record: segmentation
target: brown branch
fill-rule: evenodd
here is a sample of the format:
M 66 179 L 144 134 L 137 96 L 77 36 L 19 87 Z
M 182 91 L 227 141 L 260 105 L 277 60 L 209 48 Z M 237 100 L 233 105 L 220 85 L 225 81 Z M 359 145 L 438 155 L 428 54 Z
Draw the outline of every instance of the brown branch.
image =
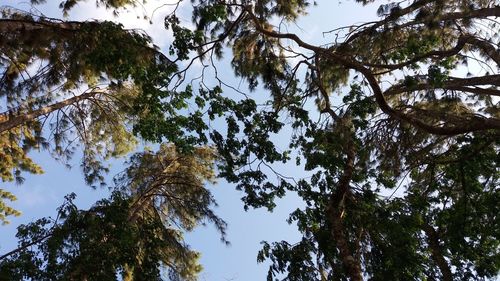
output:
M 382 68 L 384 69 L 393 70 L 400 69 L 407 66 L 425 59 L 432 58 L 438 59 L 440 58 L 452 56 L 459 53 L 469 41 L 473 41 L 475 39 L 471 36 L 461 36 L 457 41 L 456 46 L 449 50 L 431 51 L 427 53 L 417 56 L 407 61 L 396 64 L 383 64 L 361 63 L 364 65 L 370 67 Z
M 63 108 L 70 105 L 77 103 L 83 100 L 88 99 L 97 95 L 98 94 L 102 94 L 107 92 L 99 89 L 92 89 L 94 90 L 67 99 L 41 108 L 24 114 L 23 112 L 17 112 L 13 113 L 9 112 L 5 112 L 0 114 L 0 133 L 11 129 L 26 123 L 32 121 L 41 116 Z
M 19 31 L 22 32 L 31 31 L 35 31 L 43 29 L 52 28 L 58 29 L 66 31 L 75 31 L 79 29 L 83 23 L 82 22 L 68 21 L 64 21 L 58 22 L 42 20 L 37 21 L 32 19 L 12 19 L 4 18 L 0 20 L 0 33 L 10 33 Z
M 386 18 L 380 21 L 376 22 L 371 26 L 367 27 L 348 38 L 345 42 L 341 43 L 341 45 L 347 45 L 364 35 L 370 36 L 377 28 L 387 25 L 390 22 L 395 20 L 403 15 L 407 14 L 416 10 L 433 1 L 419 1 L 406 8 L 401 10 L 397 13 Z M 449 21 L 453 20 L 477 18 L 500 17 L 500 6 L 490 8 L 485 8 L 463 12 L 455 12 L 446 14 L 439 16 L 433 16 L 432 20 L 438 22 Z M 390 29 L 399 29 L 419 24 L 427 23 L 425 19 L 421 20 L 418 20 L 413 20 L 402 24 L 391 26 Z M 413 8 L 407 11 L 411 7 Z
M 431 253 L 432 258 L 436 263 L 440 270 L 444 281 L 453 281 L 453 276 L 450 267 L 447 262 L 444 258 L 441 247 L 439 243 L 439 235 L 433 227 L 426 223 L 424 223 L 422 227 L 426 234 L 428 243 Z
M 447 89 L 464 92 L 468 92 L 474 94 L 481 95 L 500 96 L 500 90 L 493 89 L 489 88 L 470 87 L 462 86 L 450 86 L 452 87 L 447 87 Z
M 456 12 L 445 14 L 439 17 L 437 20 L 442 21 L 454 20 L 463 19 L 479 18 L 498 17 L 500 16 L 500 6 L 493 6 L 495 7 L 484 8 L 473 10 L 462 12 Z
M 373 91 L 375 99 L 381 110 L 390 116 L 398 120 L 407 122 L 420 129 L 432 134 L 439 135 L 456 135 L 470 132 L 494 129 L 500 129 L 500 120 L 495 118 L 488 118 L 477 116 L 470 117 L 467 123 L 451 126 L 447 125 L 441 126 L 437 126 L 431 125 L 413 116 L 394 109 L 388 104 L 381 89 L 377 79 L 373 73 L 368 69 L 356 62 L 350 62 L 350 64 L 355 66 L 354 70 L 357 70 L 364 75 Z M 487 80 L 488 77 L 478 77 L 470 79 L 476 79 L 479 84 L 480 81 Z M 464 82 L 468 79 L 457 79 L 456 83 L 459 84 Z
M 481 40 L 475 37 L 471 36 L 467 38 L 467 43 L 468 43 L 475 46 L 480 49 L 489 57 L 500 67 L 500 51 L 487 41 Z
M 386 101 L 382 90 L 374 73 L 359 62 L 344 55 L 331 50 L 322 48 L 305 42 L 299 38 L 296 34 L 290 33 L 281 33 L 271 30 L 265 28 L 260 24 L 260 20 L 251 12 L 251 8 L 244 7 L 254 24 L 255 28 L 261 33 L 270 37 L 282 39 L 289 39 L 293 41 L 301 47 L 310 50 L 331 60 L 332 62 L 340 64 L 347 68 L 355 70 L 361 73 L 367 80 L 373 91 L 375 99 L 381 110 L 393 118 L 402 121 L 407 122 L 420 129 L 432 134 L 439 135 L 454 135 L 477 131 L 493 129 L 500 129 L 500 120 L 493 118 L 485 118 L 477 116 L 470 119 L 469 122 L 460 126 L 436 126 L 426 123 L 415 117 L 393 109 Z M 487 77 L 478 77 L 477 80 L 487 80 Z M 499 83 L 497 78 L 496 83 Z M 457 83 L 460 81 L 454 81 Z
M 432 0 L 422 0 L 414 2 L 412 5 L 400 10 L 399 11 L 388 16 L 384 19 L 380 21 L 376 22 L 371 26 L 363 30 L 356 33 L 350 37 L 344 42 L 341 44 L 346 45 L 350 43 L 360 37 L 364 35 L 369 35 L 379 27 L 383 26 L 390 22 L 395 20 L 395 19 L 407 14 L 411 13 L 416 10 L 434 1 Z
M 77 32 L 81 30 L 82 26 L 87 25 L 98 26 L 102 23 L 98 21 L 85 21 L 81 22 L 77 21 L 60 21 L 48 18 L 42 17 L 38 20 L 26 17 L 24 18 L 0 18 L 0 34 L 5 33 L 7 34 L 19 32 L 23 33 L 30 32 L 37 32 L 38 30 L 51 29 L 55 29 L 55 32 Z M 125 44 L 130 44 L 137 45 L 142 48 L 145 52 L 149 52 L 154 55 L 157 55 L 160 59 L 169 63 L 173 63 L 170 59 L 161 52 L 154 46 L 141 45 L 134 40 L 133 42 L 126 41 Z M 123 29 L 124 32 L 130 32 L 134 30 Z
M 334 121 L 338 121 L 339 117 L 334 111 L 331 106 L 331 104 L 329 96 L 325 88 L 324 88 L 321 70 L 320 68 L 319 59 L 317 55 L 315 58 L 316 63 L 317 83 L 320 92 L 324 100 L 325 104 L 325 105 L 321 112 L 322 113 L 324 112 L 329 114 Z
M 449 77 L 443 84 L 439 86 L 435 86 L 428 83 L 421 83 L 414 85 L 410 87 L 400 84 L 393 86 L 387 89 L 383 94 L 385 96 L 390 96 L 399 94 L 405 92 L 410 92 L 423 90 L 434 89 L 449 89 L 453 88 L 462 87 L 484 85 L 491 85 L 500 86 L 500 73 L 495 75 L 490 75 L 477 77 L 467 78 L 461 78 Z

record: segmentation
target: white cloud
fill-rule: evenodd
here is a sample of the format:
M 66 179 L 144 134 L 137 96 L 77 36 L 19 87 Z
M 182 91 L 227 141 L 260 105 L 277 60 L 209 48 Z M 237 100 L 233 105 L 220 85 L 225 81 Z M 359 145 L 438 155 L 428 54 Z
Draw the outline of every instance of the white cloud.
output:
M 164 29 L 163 18 L 171 12 L 175 6 L 169 5 L 177 2 L 174 0 L 170 0 L 169 2 L 151 1 L 136 7 L 130 7 L 126 9 L 120 9 L 117 15 L 113 15 L 113 10 L 108 10 L 102 7 L 96 7 L 93 1 L 79 3 L 74 9 L 70 11 L 69 16 L 70 20 L 76 20 L 80 21 L 87 20 L 106 20 L 120 23 L 127 29 L 137 29 L 142 30 L 147 34 L 152 37 L 154 43 L 163 49 L 168 43 L 172 41 L 172 37 L 168 31 Z
M 59 7 L 59 1 L 47 1 L 47 3 L 42 5 L 32 5 L 28 2 L 19 2 L 5 3 L 15 8 L 28 12 L 52 18 L 79 21 L 104 20 L 120 23 L 127 29 L 139 29 L 143 31 L 153 38 L 154 43 L 163 49 L 172 41 L 172 36 L 164 27 L 163 21 L 165 16 L 172 12 L 175 7 L 176 0 L 161 1 L 157 0 L 150 0 L 143 4 L 139 0 L 136 7 L 127 7 L 118 11 L 118 15 L 114 15 L 112 10 L 102 7 L 96 7 L 95 1 L 83 1 L 79 2 L 69 11 L 68 16 L 64 18 L 62 11 Z M 182 1 L 178 9 L 181 10 L 185 4 Z

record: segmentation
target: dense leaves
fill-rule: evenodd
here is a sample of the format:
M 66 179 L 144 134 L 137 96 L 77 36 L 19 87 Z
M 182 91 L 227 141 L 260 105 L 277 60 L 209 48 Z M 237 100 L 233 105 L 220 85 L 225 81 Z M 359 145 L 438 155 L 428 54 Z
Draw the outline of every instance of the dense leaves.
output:
M 157 153 L 147 152 L 135 154 L 132 158 L 127 169 L 116 178 L 117 185 L 110 198 L 101 200 L 88 210 L 80 210 L 73 202 L 75 194 L 68 195 L 65 202 L 58 210 L 57 219 L 44 218 L 18 228 L 19 248 L 0 257 L 0 275 L 7 280 L 21 280 L 26 278 L 36 280 L 162 280 L 166 273 L 174 280 L 195 280 L 202 267 L 198 262 L 199 254 L 188 247 L 183 240 L 183 233 L 192 230 L 200 223 L 212 222 L 220 232 L 223 242 L 226 224 L 212 212 L 212 208 L 215 203 L 210 193 L 204 186 L 206 181 L 213 181 L 213 151 L 208 148 L 198 148 L 194 156 L 179 155 L 173 146 L 162 146 Z

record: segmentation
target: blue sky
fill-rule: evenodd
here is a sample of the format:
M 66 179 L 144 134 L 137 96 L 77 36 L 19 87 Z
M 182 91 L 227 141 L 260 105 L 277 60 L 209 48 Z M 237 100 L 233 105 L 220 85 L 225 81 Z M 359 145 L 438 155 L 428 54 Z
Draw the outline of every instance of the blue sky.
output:
M 293 194 L 278 201 L 276 209 L 271 213 L 264 210 L 250 210 L 245 212 L 240 198 L 244 195 L 231 185 L 220 180 L 218 184 L 210 187 L 220 206 L 215 210 L 228 224 L 228 238 L 232 245 L 227 246 L 219 241 L 219 236 L 211 225 L 201 227 L 187 235 L 187 240 L 192 247 L 202 253 L 202 263 L 205 269 L 199 280 L 236 280 L 240 281 L 265 280 L 267 269 L 266 264 L 257 264 L 256 257 L 261 241 L 265 240 L 270 242 L 285 240 L 293 242 L 300 238 L 295 226 L 285 223 L 289 213 L 302 205 Z M 20 217 L 10 218 L 11 222 L 8 226 L 0 226 L 0 255 L 16 247 L 15 228 L 19 225 L 44 216 L 54 216 L 56 208 L 62 203 L 64 195 L 74 191 L 78 196 L 76 201 L 82 208 L 86 208 L 99 199 L 107 195 L 107 190 L 93 190 L 84 184 L 79 164 L 78 154 L 74 157 L 72 169 L 66 169 L 63 164 L 54 161 L 47 152 L 34 153 L 31 156 L 46 170 L 44 175 L 25 175 L 26 180 L 22 186 L 4 182 L 1 187 L 15 194 L 19 199 L 11 205 L 24 213 Z M 346 25 L 376 19 L 377 4 L 365 8 L 351 1 L 326 1 L 318 1 L 319 6 L 310 8 L 310 14 L 302 19 L 294 26 L 289 27 L 289 32 L 295 32 L 306 40 L 317 44 L 330 42 L 331 38 L 324 37 L 322 32 Z M 102 9 L 96 10 L 93 0 L 87 3 L 79 5 L 70 12 L 69 18 L 74 20 L 97 19 L 118 20 L 128 28 L 134 27 L 143 29 L 152 36 L 157 45 L 163 48 L 168 45 L 170 38 L 162 27 L 162 15 L 168 10 L 161 10 L 155 14 L 153 21 L 158 24 L 151 25 L 146 21 L 136 18 L 142 16 L 142 11 L 123 13 L 117 18 L 113 18 L 110 13 Z M 61 13 L 57 8 L 59 1 L 49 1 L 48 5 L 37 7 L 47 16 L 61 18 Z M 284 166 L 280 168 L 284 174 L 292 174 L 298 178 L 307 175 L 298 167 Z M 233 81 L 235 86 L 239 84 L 227 66 L 219 68 L 226 81 Z M 2 0 L 0 5 L 12 5 L 26 10 L 30 7 L 23 1 Z M 110 177 L 122 169 L 122 160 L 114 160 Z M 149 13 L 162 2 L 150 0 L 145 8 Z M 277 136 L 274 140 L 284 139 L 283 143 L 285 147 L 288 136 Z

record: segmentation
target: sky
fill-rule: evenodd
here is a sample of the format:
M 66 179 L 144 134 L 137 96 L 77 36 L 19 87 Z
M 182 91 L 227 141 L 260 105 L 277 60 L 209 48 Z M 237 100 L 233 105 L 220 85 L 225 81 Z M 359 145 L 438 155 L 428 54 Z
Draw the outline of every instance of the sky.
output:
M 209 225 L 200 227 L 185 236 L 192 248 L 202 252 L 201 262 L 204 268 L 199 280 L 220 281 L 233 280 L 242 281 L 265 280 L 268 264 L 257 264 L 256 257 L 262 241 L 271 242 L 285 240 L 292 243 L 300 238 L 295 226 L 286 224 L 286 220 L 290 212 L 302 206 L 300 200 L 292 194 L 278 201 L 277 206 L 272 213 L 262 209 L 244 211 L 240 198 L 244 195 L 231 185 L 221 180 L 217 184 L 209 187 L 213 193 L 219 205 L 215 212 L 228 223 L 228 240 L 232 243 L 228 246 L 220 242 L 218 233 Z M 94 202 L 106 196 L 109 192 L 104 189 L 94 190 L 85 185 L 79 165 L 78 155 L 75 156 L 70 169 L 52 159 L 48 152 L 32 152 L 33 159 L 45 169 L 44 175 L 25 175 L 26 181 L 20 186 L 10 183 L 1 183 L 1 187 L 15 194 L 18 200 L 10 205 L 22 212 L 22 216 L 10 218 L 11 223 L 5 226 L 0 226 L 0 255 L 16 248 L 16 227 L 44 216 L 55 216 L 57 207 L 63 202 L 64 195 L 74 191 L 77 195 L 76 203 L 83 209 L 90 207 Z M 295 32 L 305 40 L 316 44 L 325 43 L 332 40 L 321 33 L 337 27 L 376 19 L 376 5 L 364 7 L 351 1 L 318 1 L 318 6 L 310 8 L 308 16 L 303 18 L 293 26 L 289 26 L 289 32 Z M 163 28 L 162 18 L 168 11 L 168 6 L 158 10 L 154 13 L 152 25 L 141 18 L 145 11 L 149 16 L 154 9 L 165 2 L 151 0 L 137 10 L 122 13 L 117 17 L 113 17 L 109 11 L 95 8 L 94 1 L 90 0 L 83 4 L 77 5 L 69 14 L 69 19 L 76 20 L 104 19 L 121 22 L 127 28 L 140 28 L 149 34 L 157 45 L 165 50 L 172 38 Z M 49 0 L 49 4 L 36 7 L 47 16 L 57 18 L 63 17 L 58 7 L 59 1 Z M 0 0 L 0 6 L 9 5 L 25 10 L 31 9 L 27 1 L 9 0 Z M 300 168 L 289 165 L 281 167 L 283 174 L 292 174 L 299 178 L 307 175 Z M 240 85 L 240 81 L 235 78 L 228 67 L 221 67 L 219 75 L 223 76 L 226 81 L 232 81 L 234 85 Z M 110 177 L 123 169 L 123 159 L 111 161 Z M 287 140 L 283 140 L 282 136 L 275 136 L 274 140 L 285 145 Z M 184 20 L 189 21 L 188 14 Z

